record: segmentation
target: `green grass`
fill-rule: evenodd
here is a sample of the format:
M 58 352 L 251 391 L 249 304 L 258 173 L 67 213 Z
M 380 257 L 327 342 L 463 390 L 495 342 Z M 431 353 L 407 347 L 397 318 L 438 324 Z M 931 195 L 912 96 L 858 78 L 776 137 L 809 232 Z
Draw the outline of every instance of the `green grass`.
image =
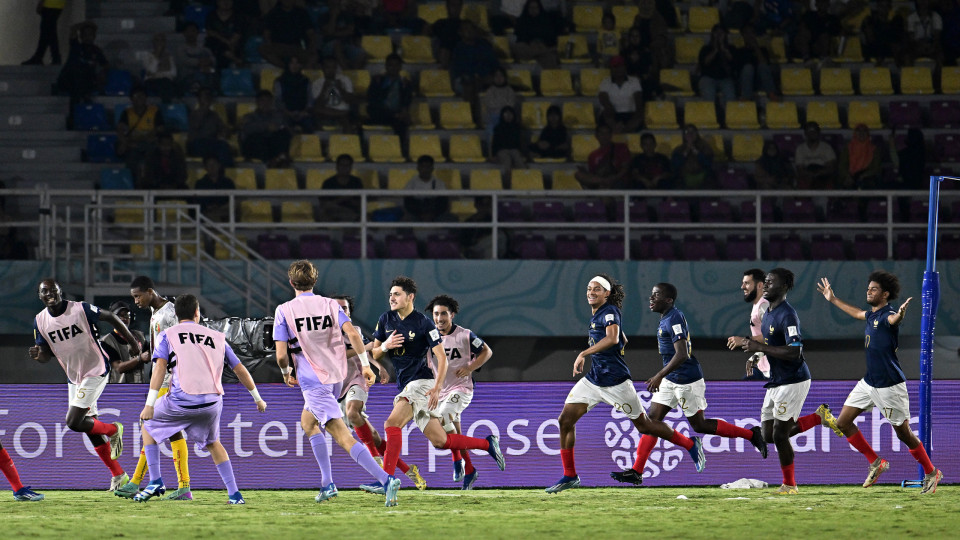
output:
M 718 488 L 667 488 L 575 489 L 551 497 L 539 490 L 477 490 L 472 492 L 402 489 L 397 508 L 385 508 L 381 497 L 355 491 L 341 491 L 338 498 L 317 505 L 312 491 L 246 491 L 247 506 L 228 507 L 224 491 L 197 491 L 193 502 L 150 501 L 141 505 L 103 492 L 47 491 L 45 502 L 17 503 L 8 496 L 0 497 L 0 534 L 7 538 L 57 538 L 61 540 L 113 537 L 191 539 L 281 538 L 288 540 L 303 538 L 434 538 L 726 538 L 951 538 L 960 527 L 960 487 L 942 485 L 934 495 L 920 496 L 919 490 L 880 485 L 869 489 L 849 486 L 801 486 L 800 496 L 777 496 L 770 490 L 722 490 Z

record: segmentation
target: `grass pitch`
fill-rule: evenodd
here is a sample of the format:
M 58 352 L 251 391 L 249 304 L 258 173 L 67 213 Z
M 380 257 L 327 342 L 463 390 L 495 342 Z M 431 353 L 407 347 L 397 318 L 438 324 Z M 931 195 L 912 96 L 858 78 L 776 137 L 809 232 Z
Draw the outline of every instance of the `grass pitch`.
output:
M 56 538 L 60 540 L 113 537 L 152 538 L 280 538 L 292 540 L 316 534 L 328 538 L 629 538 L 880 538 L 954 538 L 960 528 L 960 487 L 942 485 L 934 495 L 920 496 L 919 490 L 877 485 L 868 489 L 849 486 L 802 486 L 799 496 L 778 496 L 770 490 L 722 490 L 718 488 L 579 488 L 551 496 L 538 489 L 454 491 L 402 489 L 397 508 L 384 508 L 383 497 L 352 490 L 341 491 L 338 498 L 319 504 L 312 499 L 317 492 L 245 490 L 246 506 L 228 507 L 224 491 L 198 491 L 193 502 L 150 501 L 141 505 L 100 491 L 45 491 L 46 500 L 38 503 L 15 502 L 8 495 L 0 498 L 0 535 L 5 538 Z

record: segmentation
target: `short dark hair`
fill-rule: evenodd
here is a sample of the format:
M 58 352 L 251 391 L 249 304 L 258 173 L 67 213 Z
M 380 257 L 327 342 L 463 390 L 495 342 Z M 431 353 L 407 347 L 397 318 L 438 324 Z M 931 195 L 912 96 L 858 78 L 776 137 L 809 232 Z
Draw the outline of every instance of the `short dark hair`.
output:
M 417 165 L 425 164 L 429 163 L 429 164 L 433 165 L 435 161 L 433 157 L 429 155 L 421 155 L 417 160 Z
M 333 299 L 338 300 L 346 300 L 348 307 L 352 317 L 354 310 L 354 298 L 349 295 L 342 294 L 338 295 L 334 295 L 330 297 Z
M 744 271 L 743 276 L 750 276 L 753 281 L 756 282 L 761 283 L 765 280 L 766 274 L 762 269 L 757 268 L 753 268 Z
M 899 296 L 900 290 L 900 285 L 898 277 L 894 274 L 883 270 L 876 270 L 869 275 L 869 282 L 876 282 L 880 287 L 882 291 L 889 293 L 888 300 L 894 300 Z
M 403 62 L 402 57 L 398 54 L 394 53 L 390 53 L 385 59 L 385 62 L 388 62 L 394 60 L 398 61 L 402 63 Z
M 788 291 L 794 287 L 794 276 L 793 272 L 785 268 L 779 267 L 773 269 L 768 272 L 768 274 L 772 274 L 778 277 L 782 280 Z
M 178 320 L 192 320 L 199 307 L 199 303 L 197 297 L 188 293 L 177 296 L 174 304 L 175 312 Z
M 155 285 L 151 278 L 142 275 L 137 277 L 131 282 L 130 287 L 132 289 L 139 289 L 143 291 L 147 291 L 151 289 L 155 289 Z
M 147 91 L 145 87 L 138 85 L 131 88 L 130 93 L 131 99 L 134 95 L 139 94 L 147 95 Z
M 191 27 L 199 31 L 199 27 L 195 22 L 189 21 L 184 24 L 182 28 L 182 31 L 184 31 Z
M 459 304 L 455 299 L 448 295 L 438 295 L 433 298 L 425 308 L 425 312 L 432 315 L 433 308 L 438 305 L 447 307 L 451 312 L 455 314 L 459 312 Z
M 401 275 L 394 278 L 391 283 L 390 287 L 399 287 L 407 294 L 415 294 L 417 291 L 417 287 L 415 282 L 412 278 L 405 276 Z
M 661 292 L 667 298 L 676 301 L 678 294 L 677 288 L 673 284 L 665 282 L 660 282 L 655 285 L 655 287 L 659 288 Z
M 349 154 L 344 153 L 337 156 L 336 160 L 336 164 L 338 164 L 342 161 L 344 160 L 348 161 L 351 166 L 354 162 L 354 158 Z
M 804 131 L 808 130 L 809 129 L 815 129 L 820 132 L 820 127 L 818 123 L 814 121 L 809 121 L 804 124 Z
M 257 92 L 256 97 L 258 99 L 262 97 L 268 97 L 272 98 L 273 97 L 273 93 L 269 90 L 261 90 Z
M 648 140 L 652 140 L 656 143 L 656 139 L 653 134 L 649 132 L 646 132 L 641 135 L 640 139 L 641 143 L 644 141 Z

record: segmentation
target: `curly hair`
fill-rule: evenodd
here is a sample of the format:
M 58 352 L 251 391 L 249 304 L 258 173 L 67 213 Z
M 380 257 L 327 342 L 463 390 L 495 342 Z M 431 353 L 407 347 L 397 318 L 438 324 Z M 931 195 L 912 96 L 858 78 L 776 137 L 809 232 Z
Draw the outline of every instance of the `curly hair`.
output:
M 894 274 L 883 270 L 878 270 L 873 272 L 869 276 L 869 282 L 876 282 L 880 287 L 882 291 L 889 293 L 888 301 L 896 300 L 900 292 L 900 285 L 898 277 Z
M 455 314 L 459 312 L 459 304 L 453 297 L 446 295 L 438 295 L 433 298 L 426 307 L 424 311 L 428 314 L 432 314 L 433 308 L 438 305 L 447 307 L 451 313 Z
M 783 283 L 788 291 L 793 289 L 794 285 L 794 276 L 793 272 L 785 268 L 780 267 L 772 269 L 767 274 L 773 274 L 779 278 Z
M 390 288 L 399 287 L 407 294 L 415 294 L 417 291 L 417 287 L 415 281 L 411 278 L 402 275 L 394 278 L 391 283 Z
M 619 309 L 622 309 L 622 304 L 625 297 L 625 289 L 623 285 L 618 282 L 612 277 L 610 275 L 603 273 L 598 274 L 598 276 L 607 280 L 611 285 L 610 295 L 607 299 L 607 303 L 613 305 Z
M 351 317 L 353 316 L 355 303 L 353 296 L 343 294 L 339 294 L 329 297 L 335 300 L 342 300 L 346 301 L 348 310 Z

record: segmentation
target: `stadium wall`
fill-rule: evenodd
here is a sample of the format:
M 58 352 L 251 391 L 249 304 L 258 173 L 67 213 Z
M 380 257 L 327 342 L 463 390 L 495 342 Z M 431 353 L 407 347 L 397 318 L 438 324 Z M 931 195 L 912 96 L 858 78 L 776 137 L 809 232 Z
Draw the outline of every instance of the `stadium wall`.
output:
M 36 48 L 39 34 L 40 18 L 35 11 L 37 2 L 33 0 L 0 0 L 0 65 L 18 65 L 32 55 Z M 86 0 L 69 0 L 58 21 L 59 41 L 63 61 L 67 58 L 69 47 L 69 29 L 71 25 L 84 20 L 86 8 Z

